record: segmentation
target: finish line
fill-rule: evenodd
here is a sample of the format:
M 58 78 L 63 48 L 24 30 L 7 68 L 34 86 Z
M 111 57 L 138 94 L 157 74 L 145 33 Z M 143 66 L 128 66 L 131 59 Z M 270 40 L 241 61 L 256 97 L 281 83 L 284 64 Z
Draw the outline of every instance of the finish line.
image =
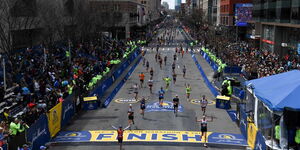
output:
M 181 131 L 159 130 L 126 130 L 124 133 L 124 142 L 143 142 L 152 143 L 150 142 L 157 143 L 186 143 L 197 144 L 204 143 L 204 137 L 201 136 L 201 132 L 197 131 Z M 94 131 L 90 131 L 68 132 L 60 132 L 50 143 L 86 143 L 91 142 L 108 143 L 112 143 L 117 142 L 117 134 L 116 130 L 98 130 Z M 207 132 L 207 144 L 221 144 L 230 145 L 243 146 L 247 146 L 247 142 L 245 138 L 241 134 L 221 133 L 211 132 Z

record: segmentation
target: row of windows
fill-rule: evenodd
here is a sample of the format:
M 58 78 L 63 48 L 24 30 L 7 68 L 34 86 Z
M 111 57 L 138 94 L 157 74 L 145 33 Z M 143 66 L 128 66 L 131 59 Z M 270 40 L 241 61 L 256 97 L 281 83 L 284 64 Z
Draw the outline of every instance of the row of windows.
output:
M 229 5 L 224 5 L 220 6 L 220 11 L 223 12 L 229 12 Z
M 280 20 L 284 22 L 290 22 L 292 20 L 299 20 L 300 22 L 300 7 L 293 7 L 291 8 L 274 8 L 258 10 L 257 9 L 253 10 L 253 17 L 256 19 L 270 19 L 268 20 L 276 19 Z
M 221 20 L 221 24 L 225 25 L 229 25 L 229 17 L 223 16 L 222 15 L 220 22 Z

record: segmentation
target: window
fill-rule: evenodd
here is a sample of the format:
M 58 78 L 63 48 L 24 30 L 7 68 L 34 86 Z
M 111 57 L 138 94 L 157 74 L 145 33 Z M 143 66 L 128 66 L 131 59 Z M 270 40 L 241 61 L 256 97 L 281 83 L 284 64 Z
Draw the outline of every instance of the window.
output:
M 293 7 L 291 10 L 291 19 L 294 20 L 300 21 L 300 13 L 299 15 L 300 11 L 300 7 Z

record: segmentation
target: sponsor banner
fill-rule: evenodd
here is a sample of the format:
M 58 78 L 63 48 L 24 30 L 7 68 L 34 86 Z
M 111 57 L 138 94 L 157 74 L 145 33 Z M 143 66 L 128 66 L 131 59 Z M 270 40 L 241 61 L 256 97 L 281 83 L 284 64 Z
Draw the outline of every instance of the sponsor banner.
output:
M 48 127 L 48 123 L 47 116 L 44 114 L 42 114 L 36 122 L 30 126 L 30 128 L 26 130 L 26 134 L 27 142 L 32 144 L 31 145 L 33 150 L 38 150 L 41 145 L 45 145 L 49 141 L 51 137 L 50 138 L 50 133 Z
M 245 135 L 243 136 L 247 137 L 247 125 L 248 127 L 247 114 L 246 115 L 245 111 L 241 106 L 240 110 L 240 114 L 238 115 L 240 115 L 240 119 L 239 124 L 242 135 Z
M 189 101 L 190 103 L 194 104 L 201 105 L 201 100 L 199 99 L 193 99 Z M 208 99 L 208 104 L 206 105 L 214 105 L 217 103 L 215 101 L 209 100 Z
M 113 100 L 117 103 L 135 103 L 140 102 L 134 98 L 121 98 Z
M 61 127 L 65 126 L 72 118 L 75 112 L 75 110 L 74 105 L 72 100 L 70 99 L 71 100 L 66 100 L 62 102 L 62 114 Z
M 124 130 L 123 141 L 126 142 L 159 142 L 182 143 L 204 143 L 204 137 L 202 137 L 200 131 L 181 131 L 159 130 Z M 56 138 L 51 141 L 53 142 L 59 143 L 70 142 L 117 142 L 117 134 L 116 130 L 98 130 L 94 131 L 70 132 L 60 132 Z M 207 142 L 210 143 L 221 144 L 236 145 L 243 146 L 247 146 L 247 142 L 243 136 L 239 134 L 218 133 L 207 132 Z
M 256 137 L 255 148 L 253 149 L 258 150 L 263 150 L 267 149 L 267 147 L 265 143 L 265 140 L 261 132 L 257 132 Z
M 160 107 L 159 102 L 157 102 L 146 104 L 146 107 L 145 112 L 171 112 L 169 111 L 173 112 L 174 111 L 173 102 L 167 101 L 163 101 L 162 107 L 161 105 Z M 181 105 L 179 105 L 178 110 L 178 112 L 183 112 L 183 106 Z
M 201 132 L 199 131 L 174 131 L 152 130 L 125 130 L 123 136 L 123 141 L 126 142 L 168 142 L 189 143 L 203 143 L 204 141 L 204 137 L 201 137 Z M 53 142 L 117 142 L 117 134 L 116 130 L 100 130 L 98 131 L 69 132 L 61 132 L 54 140 L 53 138 Z M 208 132 L 208 137 L 211 133 L 212 132 Z
M 225 144 L 236 145 L 242 145 L 246 146 L 247 144 L 247 142 L 243 135 L 239 134 L 234 134 L 218 133 L 213 133 L 209 136 L 208 137 L 208 142 L 211 143 Z
M 51 109 L 50 109 L 49 113 L 47 113 L 48 120 L 48 124 L 51 137 L 53 137 L 59 132 L 61 128 L 61 124 L 62 110 L 62 103 L 58 103 L 58 104 Z
M 248 144 L 252 150 L 253 149 L 254 149 L 256 141 L 256 135 L 258 130 L 254 123 L 249 123 L 248 125 L 247 136 L 248 134 L 247 138 Z

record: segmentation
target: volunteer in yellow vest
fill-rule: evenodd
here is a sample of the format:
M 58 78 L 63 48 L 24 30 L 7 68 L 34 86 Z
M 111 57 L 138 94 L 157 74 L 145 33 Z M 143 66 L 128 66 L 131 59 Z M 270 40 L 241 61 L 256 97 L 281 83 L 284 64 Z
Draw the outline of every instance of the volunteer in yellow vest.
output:
M 297 127 L 296 129 L 295 142 L 297 144 L 297 148 L 300 149 L 300 127 Z
M 24 132 L 26 128 L 29 128 L 27 124 L 23 123 L 17 118 L 16 117 L 14 121 L 10 123 L 10 128 L 9 128 L 11 135 L 11 136 L 15 136 L 19 133 L 20 133 Z
M 281 129 L 280 125 L 276 125 L 275 128 L 275 139 L 278 143 L 279 144 L 280 139 L 280 135 Z

